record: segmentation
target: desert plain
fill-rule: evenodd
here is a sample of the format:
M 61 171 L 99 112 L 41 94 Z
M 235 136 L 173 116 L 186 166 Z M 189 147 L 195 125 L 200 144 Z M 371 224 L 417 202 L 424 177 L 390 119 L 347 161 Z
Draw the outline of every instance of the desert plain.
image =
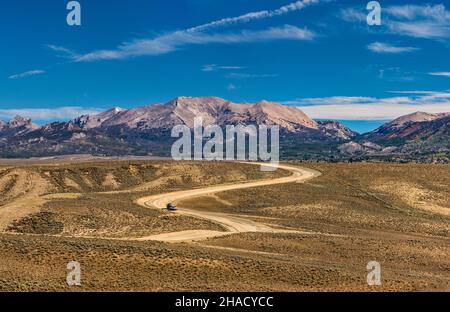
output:
M 258 165 L 238 162 L 178 162 L 160 159 L 151 160 L 137 159 L 61 159 L 57 160 L 28 162 L 15 161 L 1 162 L 0 170 L 0 291 L 450 291 L 450 178 L 448 165 L 429 164 L 284 162 L 277 171 L 263 173 Z M 67 286 L 67 265 L 71 260 L 81 264 L 82 286 Z M 382 282 L 381 286 L 367 286 L 367 264 L 371 261 L 380 262 Z M 180 210 L 171 213 L 164 208 L 169 201 L 177 205 Z

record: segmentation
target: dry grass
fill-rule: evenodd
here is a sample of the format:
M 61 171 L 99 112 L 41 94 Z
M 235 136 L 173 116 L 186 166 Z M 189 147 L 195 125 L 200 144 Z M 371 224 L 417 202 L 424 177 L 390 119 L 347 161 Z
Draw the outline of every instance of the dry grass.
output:
M 133 203 L 136 198 L 146 195 L 166 191 L 193 188 L 216 183 L 224 183 L 282 176 L 285 172 L 267 173 L 260 172 L 258 167 L 243 164 L 186 162 L 176 163 L 164 161 L 138 162 L 106 162 L 51 166 L 34 166 L 17 169 L 13 168 L 1 181 L 14 175 L 20 181 L 30 174 L 38 175 L 38 180 L 34 182 L 41 185 L 41 192 L 32 194 L 39 200 L 39 206 L 29 203 L 28 213 L 22 214 L 17 218 L 8 220 L 9 224 L 8 231 L 21 233 L 40 234 L 56 234 L 68 236 L 84 236 L 116 238 L 127 237 L 138 237 L 169 232 L 195 229 L 216 230 L 224 230 L 221 226 L 204 220 L 145 209 Z M 13 200 L 11 206 L 17 205 Z M 18 197 L 14 194 L 11 198 Z M 3 184 L 9 184 L 9 180 Z
M 310 235 L 300 234 L 246 233 L 217 238 L 195 243 L 170 244 L 102 239 L 107 238 L 139 237 L 157 233 L 197 229 L 221 230 L 217 224 L 195 218 L 171 214 L 134 205 L 133 201 L 141 196 L 228 182 L 279 177 L 287 173 L 261 173 L 258 167 L 241 164 L 219 163 L 175 163 L 164 161 L 107 162 L 52 166 L 37 165 L 24 168 L 4 168 L 0 173 L 0 191 L 7 196 L 6 205 L 13 205 L 22 195 L 10 195 L 18 177 L 17 170 L 31 174 L 41 186 L 37 196 L 42 202 L 33 213 L 20 217 L 11 225 L 10 230 L 31 235 L 0 234 L 0 291 L 54 290 L 71 291 L 117 290 L 122 291 L 307 291 L 373 290 L 366 285 L 367 263 L 373 260 L 381 262 L 383 285 L 374 290 L 405 291 L 450 290 L 450 237 L 450 217 L 445 213 L 450 207 L 448 166 L 428 165 L 362 164 L 310 164 L 304 165 L 321 171 L 323 175 L 308 182 L 231 191 L 184 201 L 179 205 L 199 210 L 227 212 L 250 218 L 278 227 L 285 227 L 315 233 Z M 73 289 L 65 286 L 66 264 L 74 259 L 82 264 L 82 287 Z M 76 236 L 89 236 L 93 238 L 81 238 Z
M 448 167 L 444 165 L 343 164 L 307 164 L 312 168 L 324 172 L 322 176 L 303 184 L 295 183 L 224 192 L 218 195 L 219 199 L 205 197 L 184 201 L 179 205 L 202 210 L 217 210 L 240 214 L 275 218 L 272 222 L 283 226 L 338 233 L 346 233 L 356 230 L 374 230 L 424 234 L 448 237 L 450 229 L 450 218 L 445 214 L 434 211 L 429 208 L 439 206 L 441 210 L 450 210 L 450 189 L 446 186 L 450 185 L 450 177 L 447 173 Z M 404 186 L 405 180 L 410 186 L 410 192 L 405 192 Z M 414 201 L 411 197 L 419 199 Z M 419 193 L 423 197 L 417 197 Z

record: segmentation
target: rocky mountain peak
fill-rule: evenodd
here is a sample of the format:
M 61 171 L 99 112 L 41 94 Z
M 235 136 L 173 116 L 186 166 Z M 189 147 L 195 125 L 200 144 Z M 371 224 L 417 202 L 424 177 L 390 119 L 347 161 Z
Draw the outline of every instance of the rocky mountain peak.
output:
M 77 118 L 73 121 L 73 123 L 83 129 L 91 129 L 99 127 L 106 121 L 110 119 L 120 113 L 125 111 L 125 110 L 119 107 L 113 107 L 113 108 L 101 113 L 93 115 L 84 115 Z
M 338 138 L 346 140 L 351 139 L 357 136 L 359 134 L 358 133 L 354 131 L 340 123 L 336 121 L 322 121 L 318 122 L 320 129 Z
M 448 153 L 449 149 L 448 138 L 450 134 L 450 113 L 434 114 L 419 112 L 398 118 L 372 132 L 360 135 L 336 121 L 314 121 L 298 108 L 264 100 L 254 103 L 235 103 L 216 97 L 193 97 L 181 96 L 165 104 L 156 104 L 125 110 L 115 107 L 97 114 L 85 115 L 68 122 L 58 122 L 40 127 L 33 125 L 30 119 L 19 116 L 6 123 L 0 121 L 0 151 L 23 153 L 33 152 L 37 156 L 59 153 L 67 148 L 73 153 L 100 153 L 112 154 L 155 153 L 155 150 L 163 152 L 170 149 L 171 140 L 170 133 L 175 125 L 186 125 L 192 128 L 196 117 L 203 117 L 203 126 L 214 124 L 224 127 L 228 125 L 264 125 L 269 126 L 278 125 L 280 129 L 280 139 L 286 146 L 285 155 L 301 155 L 306 159 L 312 159 L 316 157 L 401 157 L 411 155 L 430 155 Z M 72 143 L 83 139 L 84 144 L 77 145 Z M 33 144 L 41 144 L 38 149 Z
M 8 122 L 9 127 L 13 128 L 25 126 L 32 125 L 31 119 L 27 118 L 17 115 L 12 120 Z
M 119 107 L 114 107 L 110 109 L 105 112 L 116 114 L 121 112 L 125 110 Z
M 16 129 L 20 129 L 20 131 L 29 131 L 34 130 L 39 128 L 40 127 L 34 124 L 33 124 L 31 119 L 27 118 L 18 115 L 4 125 L 4 128 L 12 130 L 12 131 L 16 131 Z
M 28 133 L 37 129 L 40 127 L 32 123 L 31 119 L 20 116 L 16 116 L 11 120 L 9 122 L 0 124 L 0 137 L 8 137 L 18 135 L 22 135 Z
M 168 103 L 166 104 L 175 104 L 173 105 L 177 107 L 196 106 L 194 107 L 201 106 L 206 106 L 223 105 L 229 101 L 227 101 L 218 97 L 208 96 L 210 97 L 197 97 L 183 96 L 179 96 L 174 99 Z
M 293 107 L 285 106 L 278 103 L 263 100 L 255 104 L 266 116 L 268 120 L 272 123 L 277 124 L 281 126 L 289 129 L 296 126 L 300 126 L 313 129 L 318 129 L 318 124 L 308 116 L 301 110 L 297 108 Z
M 431 121 L 448 116 L 449 114 L 450 113 L 430 114 L 432 113 L 421 112 L 417 112 L 403 116 L 400 117 L 385 125 L 389 127 L 399 128 L 408 123 L 421 122 Z

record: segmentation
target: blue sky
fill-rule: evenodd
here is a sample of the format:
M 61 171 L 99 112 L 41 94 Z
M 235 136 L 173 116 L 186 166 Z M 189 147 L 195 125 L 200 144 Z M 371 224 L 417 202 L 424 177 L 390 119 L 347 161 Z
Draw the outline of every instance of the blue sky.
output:
M 202 96 L 214 95 L 236 102 L 253 102 L 265 99 L 299 107 L 314 118 L 343 120 L 361 131 L 376 127 L 380 122 L 415 111 L 442 112 L 450 110 L 450 4 L 440 1 L 380 1 L 382 8 L 382 26 L 367 26 L 367 1 L 277 0 L 266 1 L 254 0 L 231 1 L 227 0 L 151 0 L 110 1 L 106 0 L 80 0 L 82 26 L 68 26 L 66 22 L 66 1 L 41 0 L 37 1 L 10 1 L 3 3 L 0 12 L 0 33 L 3 43 L 0 53 L 0 119 L 8 119 L 19 113 L 41 123 L 57 119 L 69 119 L 84 113 L 92 113 L 115 106 L 130 108 L 169 100 L 179 95 Z

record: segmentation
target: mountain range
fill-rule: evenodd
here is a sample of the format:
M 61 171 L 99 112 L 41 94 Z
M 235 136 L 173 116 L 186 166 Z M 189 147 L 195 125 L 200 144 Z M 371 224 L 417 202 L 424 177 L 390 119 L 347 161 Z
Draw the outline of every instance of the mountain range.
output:
M 202 117 L 204 126 L 215 124 L 223 127 L 227 125 L 279 125 L 280 129 L 281 156 L 285 158 L 306 159 L 341 159 L 426 160 L 448 160 L 450 153 L 450 113 L 434 114 L 419 112 L 396 119 L 369 133 L 358 134 L 337 121 L 315 121 L 297 108 L 266 101 L 238 104 L 215 97 L 178 97 L 165 104 L 155 104 L 127 110 L 116 107 L 96 115 L 85 115 L 67 122 L 56 122 L 40 126 L 33 124 L 31 120 L 18 116 L 8 122 L 0 121 L 0 157 L 32 157 L 71 154 L 120 155 L 148 155 L 169 156 L 172 144 L 176 139 L 171 137 L 171 129 L 177 125 L 186 125 L 192 129 L 195 117 Z

